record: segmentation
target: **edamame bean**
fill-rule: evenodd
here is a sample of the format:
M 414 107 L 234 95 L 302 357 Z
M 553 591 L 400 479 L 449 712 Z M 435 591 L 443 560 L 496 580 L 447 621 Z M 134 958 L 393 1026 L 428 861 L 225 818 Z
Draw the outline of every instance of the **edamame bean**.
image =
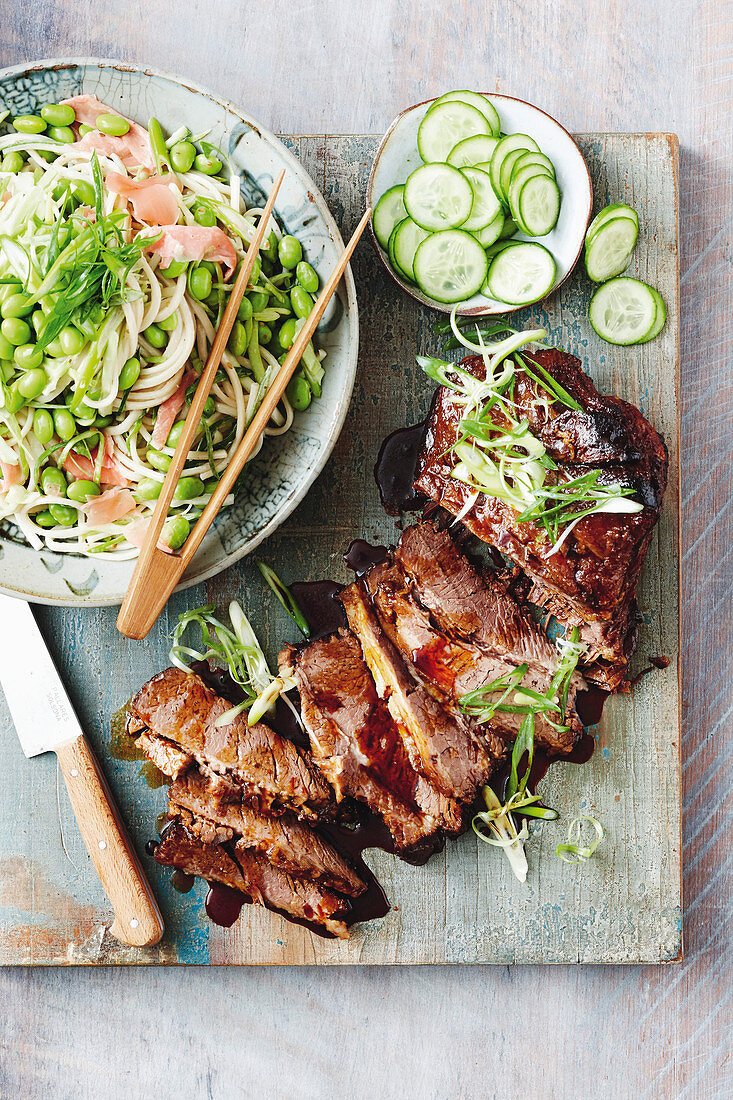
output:
M 136 500 L 141 501 L 157 499 L 162 488 L 162 482 L 149 478 L 142 478 L 139 482 L 136 489 L 133 494 Z
M 12 125 L 18 132 L 28 134 L 39 134 L 44 132 L 46 128 L 46 123 L 41 116 L 31 114 L 19 115 L 13 120 Z
M 266 345 L 270 343 L 272 339 L 272 330 L 269 325 L 263 322 L 259 322 L 259 328 L 258 337 L 260 345 Z
M 81 400 L 75 407 L 75 414 L 78 421 L 85 426 L 93 424 L 98 411 Z
M 54 466 L 48 466 L 43 471 L 41 475 L 41 486 L 43 491 L 46 495 L 50 495 L 62 497 L 66 496 L 67 484 L 66 478 L 62 470 Z
M 167 455 L 153 448 L 149 447 L 147 451 L 147 460 L 150 466 L 162 472 L 166 472 L 170 465 L 172 456 Z
M 205 300 L 211 293 L 212 289 L 212 280 L 211 273 L 206 269 L 200 266 L 196 266 L 189 269 L 188 280 L 188 288 L 193 297 L 201 301 Z
M 0 333 L 15 347 L 29 342 L 31 333 L 29 325 L 23 319 L 12 317 L 8 317 L 1 322 L 0 327 Z
M 260 313 L 266 308 L 269 301 L 269 296 L 266 292 L 258 291 L 251 292 L 250 298 L 253 314 Z
M 209 157 L 202 153 L 195 156 L 195 166 L 197 170 L 207 175 L 214 175 L 218 174 L 222 167 L 222 161 L 215 157 Z
M 166 318 L 162 320 L 158 320 L 156 323 L 160 328 L 169 333 L 176 329 L 178 322 L 178 313 L 174 312 Z
M 296 237 L 288 234 L 282 237 L 278 243 L 278 257 L 282 266 L 287 269 L 295 268 L 302 259 L 303 255 L 302 246 Z
M 27 316 L 33 310 L 34 306 L 26 294 L 21 292 L 9 295 L 0 305 L 0 313 L 3 318 L 15 318 Z
M 307 408 L 311 402 L 312 395 L 310 387 L 306 379 L 301 373 L 296 373 L 291 379 L 286 388 L 286 395 L 292 406 L 296 410 L 301 411 Z
M 32 372 L 35 368 L 39 368 L 43 362 L 43 351 L 35 344 L 30 343 L 16 347 L 14 354 L 14 360 L 21 369 Z
M 35 309 L 31 316 L 31 324 L 37 336 L 38 336 L 44 327 L 46 322 L 45 316 L 42 310 L 40 309 Z
M 80 331 L 73 326 L 66 326 L 61 331 L 58 337 L 63 354 L 69 356 L 78 354 L 82 349 L 86 341 Z
M 11 360 L 13 357 L 14 347 L 0 331 L 0 360 Z
M 120 373 L 119 380 L 119 388 L 124 391 L 133 386 L 139 377 L 141 368 L 139 360 L 133 356 L 126 361 Z
M 253 310 L 251 300 L 245 296 L 242 299 L 238 308 L 237 317 L 240 322 L 245 323 L 252 318 Z
M 109 414 L 111 415 L 102 416 L 98 415 L 94 417 L 93 426 L 99 428 L 105 428 L 114 422 L 116 416 Z
M 5 155 L 0 166 L 1 171 L 16 174 L 22 170 L 24 163 L 23 155 L 18 150 L 13 150 Z
M 174 260 L 165 268 L 160 270 L 162 275 L 166 278 L 172 279 L 177 278 L 184 272 L 185 272 L 188 266 L 188 262 L 181 260 Z
M 297 331 L 297 321 L 293 318 L 288 318 L 280 327 L 278 334 L 278 342 L 282 350 L 289 350 L 294 342 Z
M 63 143 L 71 144 L 75 142 L 76 138 L 71 128 L 67 126 L 51 126 L 48 131 L 48 137 Z
M 54 433 L 54 427 L 52 415 L 49 410 L 43 409 L 35 409 L 33 417 L 33 432 L 40 444 L 45 447 L 50 443 Z
M 80 137 L 84 137 L 88 133 L 92 132 L 94 129 L 94 127 L 88 124 L 81 124 L 79 127 L 79 133 Z
M 255 257 L 255 259 L 252 270 L 250 274 L 249 286 L 253 287 L 257 285 L 262 269 L 260 256 L 259 255 Z
M 92 184 L 85 180 L 74 180 L 71 185 L 71 190 L 81 204 L 89 206 L 93 206 L 95 201 L 95 193 Z
M 103 113 L 98 115 L 95 121 L 97 129 L 102 133 L 109 136 L 122 136 L 128 133 L 130 129 L 130 125 L 129 121 L 120 115 L 109 113 Z
M 76 509 L 69 505 L 50 503 L 48 509 L 49 512 L 54 519 L 56 523 L 62 526 L 73 526 L 78 521 L 78 513 Z
M 22 292 L 22 285 L 18 282 L 14 280 L 0 284 L 0 305 L 11 297 Z
M 235 321 L 227 345 L 232 354 L 237 357 L 242 357 L 245 353 L 247 345 L 246 330 L 244 325 L 239 321 Z
M 48 528 L 56 525 L 56 522 L 48 509 L 36 513 L 31 517 L 37 525 L 44 528 Z
M 70 104 L 48 104 L 41 108 L 40 115 L 49 126 L 57 127 L 62 126 L 70 126 L 76 119 L 75 109 Z
M 177 550 L 181 548 L 187 539 L 190 532 L 190 524 L 183 516 L 174 516 L 167 519 L 164 524 L 161 533 L 161 539 L 165 543 L 173 550 Z
M 99 485 L 92 480 L 80 479 L 70 483 L 66 491 L 67 497 L 80 503 L 84 503 L 93 497 L 99 496 L 101 491 Z
M 194 220 L 200 225 L 206 227 L 212 227 L 216 225 L 217 221 L 215 213 L 209 208 L 203 204 L 197 203 L 193 209 Z
M 185 425 L 185 420 L 180 420 L 172 425 L 166 441 L 166 446 L 175 449 L 179 441 Z
M 15 414 L 27 404 L 26 400 L 19 391 L 17 381 L 8 388 L 6 395 L 5 406 L 8 413 Z
M 203 495 L 204 491 L 204 486 L 203 482 L 200 478 L 193 476 L 181 477 L 173 494 L 173 500 L 182 501 L 190 500 Z
M 67 442 L 73 438 L 77 431 L 76 423 L 73 415 L 66 409 L 56 409 L 53 413 L 54 428 L 57 435 L 63 442 Z
M 48 382 L 48 377 L 44 369 L 38 368 L 26 370 L 17 383 L 17 387 L 20 394 L 28 401 L 34 400 L 41 394 Z
M 309 294 L 301 286 L 296 284 L 292 289 L 290 293 L 290 300 L 293 311 L 298 318 L 306 318 L 310 313 L 314 304 L 313 300 Z
M 175 172 L 186 173 L 190 171 L 194 163 L 196 155 L 196 150 L 194 145 L 190 141 L 184 140 L 173 145 L 169 151 L 169 156 L 172 168 Z
M 272 262 L 278 259 L 278 240 L 275 234 L 272 231 L 269 235 L 267 240 L 261 249 L 261 254 L 260 258 L 266 258 Z
M 58 358 L 63 356 L 63 349 L 62 351 L 60 340 L 57 338 L 47 343 L 45 349 L 46 354 L 54 358 Z
M 165 347 L 168 341 L 168 336 L 166 332 L 156 324 L 152 324 L 142 332 L 143 337 L 156 349 L 161 349 Z
M 312 266 L 306 260 L 301 260 L 296 267 L 296 277 L 297 281 L 304 290 L 312 294 L 318 291 L 319 285 L 319 279 L 318 275 Z
M 206 416 L 210 416 L 214 414 L 216 410 L 216 404 L 214 398 L 208 397 L 206 402 L 204 406 L 204 413 Z

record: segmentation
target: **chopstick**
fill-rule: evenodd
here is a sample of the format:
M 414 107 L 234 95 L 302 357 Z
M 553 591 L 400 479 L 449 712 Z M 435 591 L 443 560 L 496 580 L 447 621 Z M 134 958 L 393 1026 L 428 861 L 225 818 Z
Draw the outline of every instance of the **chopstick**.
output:
M 151 525 L 158 520 L 155 530 L 149 529 L 117 619 L 118 630 L 128 637 L 140 639 L 146 636 L 197 550 L 255 447 L 283 394 L 345 270 L 371 215 L 371 209 L 367 209 L 271 384 L 220 480 L 180 553 L 169 553 L 158 548 L 157 540 L 185 459 L 179 452 L 190 448 L 208 390 L 202 400 L 198 402 L 200 383 L 186 421 L 186 425 L 165 482 Z M 230 312 L 228 307 L 201 380 L 202 384 L 209 370 L 215 346 L 220 345 L 219 358 L 227 341 L 218 339 Z M 246 257 L 248 261 L 257 241 L 255 237 Z M 234 297 L 242 274 L 230 296 Z M 216 366 L 211 372 L 209 388 L 216 370 Z M 236 312 L 239 298 L 231 311 Z M 260 225 L 267 220 L 263 214 Z M 229 326 L 233 324 L 233 314 Z

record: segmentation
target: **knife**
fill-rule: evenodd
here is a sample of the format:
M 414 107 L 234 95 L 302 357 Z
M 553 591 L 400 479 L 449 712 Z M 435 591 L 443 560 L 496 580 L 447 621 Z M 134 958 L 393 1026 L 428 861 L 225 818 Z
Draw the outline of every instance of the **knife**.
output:
M 97 873 L 114 910 L 115 918 L 109 930 L 115 938 L 129 945 L 140 947 L 159 943 L 164 929 L 162 917 L 95 757 L 84 735 L 28 603 L 0 594 L 0 681 L 23 751 L 28 759 L 50 750 L 56 753 L 81 834 Z

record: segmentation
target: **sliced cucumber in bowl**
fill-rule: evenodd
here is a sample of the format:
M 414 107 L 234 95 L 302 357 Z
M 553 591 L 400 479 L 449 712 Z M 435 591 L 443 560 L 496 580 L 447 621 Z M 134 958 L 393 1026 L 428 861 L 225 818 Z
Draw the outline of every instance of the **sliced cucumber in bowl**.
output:
M 409 176 L 404 189 L 404 203 L 407 215 L 422 228 L 433 231 L 455 228 L 460 225 L 469 217 L 474 199 L 470 184 L 461 171 L 444 163 L 430 163 L 418 168 Z
M 487 135 L 475 135 L 475 136 L 463 139 L 453 148 L 447 158 L 447 163 L 458 168 L 477 166 L 483 166 L 484 162 L 489 162 L 494 149 L 498 143 L 498 138 Z
M 444 162 L 458 142 L 466 138 L 478 135 L 492 136 L 492 127 L 484 115 L 475 107 L 461 101 L 446 101 L 435 105 L 427 112 L 418 129 L 417 142 L 419 154 L 425 163 Z
M 497 195 L 502 198 L 501 177 L 502 166 L 505 160 L 509 155 L 517 150 L 532 151 L 538 152 L 539 148 L 534 140 L 527 135 L 519 133 L 506 136 L 499 141 L 492 154 L 490 175 Z
M 430 110 L 447 102 L 461 102 L 472 106 L 484 115 L 491 128 L 491 134 L 496 137 L 500 136 L 501 125 L 498 113 L 488 98 L 479 93 L 467 90 L 455 90 L 444 94 L 436 100 Z
M 494 220 L 485 227 L 471 232 L 476 239 L 485 249 L 496 242 L 502 235 L 506 220 L 501 209 L 494 219 Z
M 480 291 L 486 278 L 488 263 L 486 252 L 475 238 L 465 231 L 458 229 L 432 233 L 418 246 L 414 259 L 414 275 L 416 283 L 426 296 L 441 303 L 453 303 L 467 300 Z
M 622 216 L 608 218 L 599 225 L 591 237 L 586 239 L 585 264 L 588 277 L 595 282 L 602 283 L 622 273 L 628 268 L 638 238 L 638 223 L 623 214 Z
M 467 167 L 460 170 L 468 181 L 473 193 L 473 201 L 469 217 L 460 225 L 467 231 L 479 230 L 491 224 L 501 212 L 501 205 L 496 195 L 489 174 L 477 168 Z
M 504 248 L 494 256 L 488 272 L 487 283 L 488 292 L 493 297 L 508 304 L 517 305 L 529 304 L 542 298 L 550 292 L 555 281 L 557 270 L 555 261 L 551 253 L 541 244 L 520 242 Z
M 645 283 L 632 277 L 622 276 L 607 281 L 595 291 L 589 306 L 589 317 L 592 327 L 601 338 L 610 343 L 623 346 L 645 342 L 656 334 L 662 327 L 657 328 L 658 302 L 662 297 Z
M 396 267 L 411 281 L 414 281 L 414 258 L 418 247 L 429 235 L 428 231 L 417 225 L 409 216 L 401 222 L 395 229 L 390 244 Z
M 545 170 L 539 166 L 532 166 L 523 171 L 513 187 L 510 200 L 510 209 L 514 218 L 528 236 L 535 237 L 545 236 L 554 228 L 558 219 L 561 199 L 559 189 L 554 179 L 547 175 Z M 528 177 L 524 173 L 534 173 Z
M 387 250 L 390 236 L 396 225 L 408 215 L 405 208 L 403 198 L 405 189 L 404 185 L 397 185 L 388 189 L 377 202 L 373 212 L 372 223 L 375 235 L 382 248 Z

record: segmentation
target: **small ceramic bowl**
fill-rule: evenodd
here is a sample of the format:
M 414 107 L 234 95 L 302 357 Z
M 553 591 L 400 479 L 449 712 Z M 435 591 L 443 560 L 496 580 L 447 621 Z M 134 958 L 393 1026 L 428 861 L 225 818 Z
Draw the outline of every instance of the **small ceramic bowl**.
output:
M 580 149 L 569 133 L 550 116 L 533 105 L 512 97 L 487 94 L 500 116 L 503 134 L 524 133 L 535 139 L 540 148 L 553 162 L 562 199 L 558 223 L 547 236 L 533 239 L 545 246 L 554 256 L 557 267 L 556 279 L 549 293 L 553 293 L 567 278 L 580 256 L 592 209 L 593 200 L 591 179 Z M 390 187 L 405 182 L 410 173 L 423 163 L 417 149 L 417 129 L 434 101 L 428 100 L 406 109 L 393 121 L 378 148 L 368 182 L 367 204 L 373 206 Z M 371 235 L 380 258 L 393 280 L 417 301 L 449 314 L 453 307 L 427 297 L 419 289 L 396 274 L 385 251 L 380 245 L 370 224 Z M 459 316 L 473 313 L 506 314 L 527 307 L 510 305 L 478 293 L 458 309 Z M 514 239 L 531 240 L 518 232 Z

